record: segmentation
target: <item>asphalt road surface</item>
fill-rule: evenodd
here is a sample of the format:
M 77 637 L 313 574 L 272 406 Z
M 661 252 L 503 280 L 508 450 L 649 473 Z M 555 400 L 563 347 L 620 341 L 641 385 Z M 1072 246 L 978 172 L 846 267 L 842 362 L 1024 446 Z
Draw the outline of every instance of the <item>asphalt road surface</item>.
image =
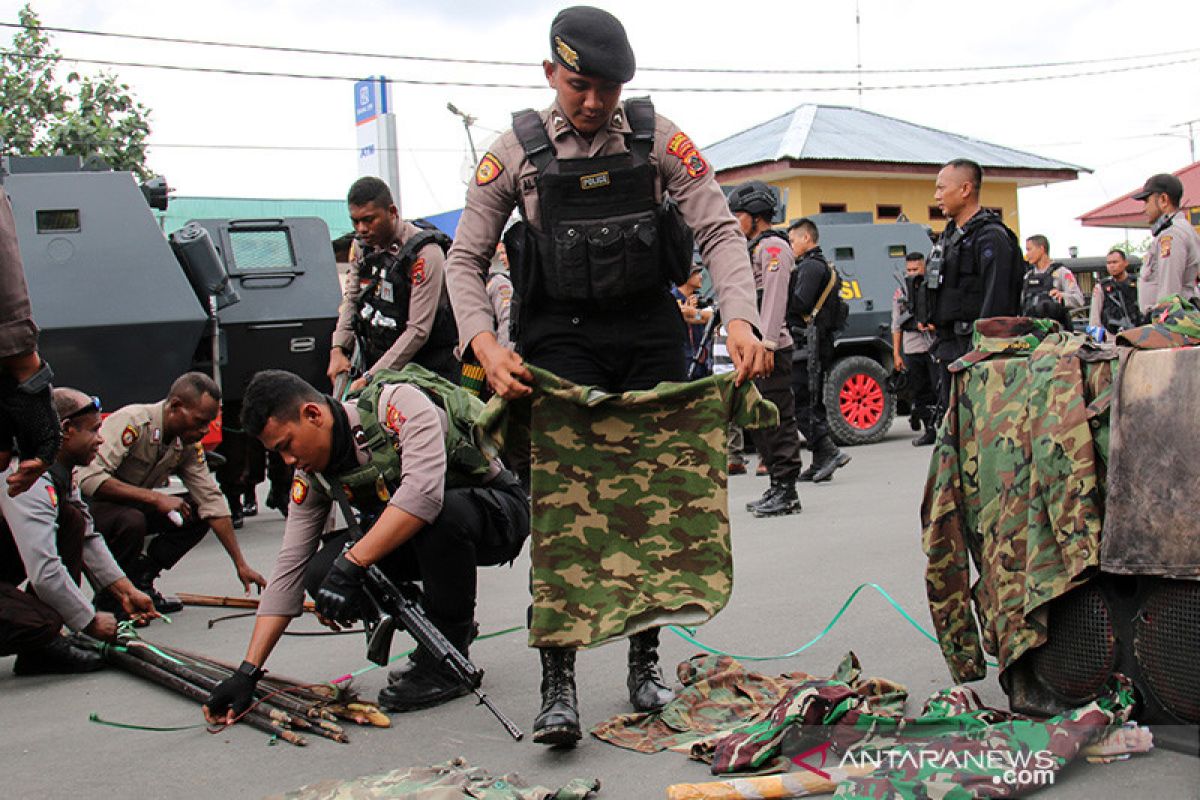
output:
M 496 775 L 515 772 L 531 783 L 556 787 L 573 777 L 599 777 L 602 799 L 664 798 L 668 784 L 712 780 L 706 766 L 675 753 L 638 754 L 586 737 L 574 751 L 553 751 L 528 741 L 513 742 L 487 712 L 468 697 L 416 714 L 394 715 L 392 729 L 351 729 L 349 746 L 313 738 L 307 748 L 268 744 L 266 734 L 241 726 L 212 736 L 201 727 L 179 732 L 148 732 L 117 729 L 88 722 L 92 711 L 109 720 L 157 727 L 200 723 L 200 708 L 164 690 L 114 670 L 76 677 L 17 678 L 11 674 L 11 658 L 0 659 L 0 797 L 249 798 L 285 792 L 322 779 L 354 777 L 462 757 Z M 743 508 L 765 488 L 765 478 L 737 476 L 729 483 L 736 572 L 734 595 L 724 612 L 697 631 L 702 642 L 734 654 L 767 655 L 791 651 L 817 634 L 859 583 L 877 582 L 928 628 L 917 512 L 931 449 L 914 449 L 902 419 L 883 443 L 852 449 L 853 459 L 828 485 L 802 485 L 802 514 L 756 521 Z M 873 592 L 864 592 L 828 636 L 797 657 L 756 665 L 758 670 L 829 675 L 847 650 L 857 653 L 866 674 L 891 678 L 909 687 L 909 711 L 915 713 L 926 696 L 950 683 L 940 652 Z M 1074 764 L 1035 796 L 1050 798 L 1200 798 L 1200 760 L 1161 749 L 1152 754 L 1109 765 Z M 521 632 L 477 643 L 471 657 L 487 674 L 483 685 L 492 699 L 528 732 L 539 703 L 539 668 Z M 252 624 L 248 617 L 207 625 L 229 611 L 188 607 L 169 625 L 158 622 L 143 631 L 143 637 L 239 662 Z M 327 680 L 366 665 L 362 636 L 285 637 L 267 667 L 306 680 Z M 578 685 L 585 727 L 629 710 L 624 683 L 625 645 L 617 643 L 579 654 Z M 527 559 L 510 567 L 481 569 L 478 620 L 484 633 L 523 623 L 527 598 Z M 233 595 L 241 589 L 219 544 L 210 537 L 159 583 L 163 590 Z M 269 574 L 283 527 L 280 515 L 266 508 L 241 531 L 242 546 L 254 567 Z M 666 631 L 661 652 L 669 666 L 695 654 L 695 647 Z M 371 698 L 385 684 L 385 672 L 377 669 L 356 679 L 359 690 Z M 993 675 L 975 686 L 988 704 L 1007 707 Z M 320 631 L 312 618 L 303 618 L 292 629 Z M 397 635 L 394 651 L 409 647 L 407 636 Z

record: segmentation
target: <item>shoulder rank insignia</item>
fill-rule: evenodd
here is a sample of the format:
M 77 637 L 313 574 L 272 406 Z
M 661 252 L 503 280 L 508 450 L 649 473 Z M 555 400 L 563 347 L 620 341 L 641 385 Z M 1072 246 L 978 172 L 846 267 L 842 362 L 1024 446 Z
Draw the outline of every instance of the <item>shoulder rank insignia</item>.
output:
M 294 505 L 301 505 L 307 497 L 309 488 L 308 483 L 302 478 L 298 476 L 294 478 L 291 490 L 291 499 Z
M 46 490 L 52 507 L 57 508 L 59 503 L 57 492 L 53 484 L 46 485 Z
M 139 431 L 134 425 L 130 424 L 125 427 L 121 435 L 121 442 L 123 446 L 130 447 L 136 442 L 139 436 Z
M 701 177 L 708 172 L 708 165 L 688 136 L 682 132 L 678 132 L 670 140 L 667 146 L 667 152 L 676 157 L 683 163 L 690 177 L 695 178 Z
M 485 186 L 494 181 L 503 172 L 504 168 L 500 161 L 490 152 L 484 155 L 477 168 L 475 178 L 477 186 Z
M 419 286 L 423 284 L 426 278 L 426 263 L 423 257 L 416 260 L 411 269 L 410 274 L 411 282 L 413 286 Z

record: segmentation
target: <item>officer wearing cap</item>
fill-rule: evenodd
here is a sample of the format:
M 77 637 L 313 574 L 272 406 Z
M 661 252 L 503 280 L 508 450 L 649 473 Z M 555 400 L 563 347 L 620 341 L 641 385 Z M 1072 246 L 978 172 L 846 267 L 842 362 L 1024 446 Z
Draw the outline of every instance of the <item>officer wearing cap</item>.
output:
M 556 98 L 548 109 L 515 114 L 513 129 L 503 134 L 478 164 L 446 266 L 462 351 L 477 358 L 495 392 L 508 399 L 531 393 L 525 360 L 573 382 L 615 391 L 647 389 L 661 381 L 684 379 L 683 322 L 668 287 L 685 281 L 691 262 L 690 227 L 712 277 L 728 333 L 727 345 L 740 382 L 767 372 L 765 351 L 755 332 L 758 316 L 745 242 L 706 161 L 687 135 L 655 112 L 648 99 L 621 101 L 622 86 L 634 76 L 635 59 L 622 24 L 608 12 L 580 5 L 558 13 L 550 29 L 551 58 L 542 67 Z M 543 707 L 534 725 L 535 742 L 571 746 L 581 737 L 574 687 L 574 650 L 541 650 Z M 504 236 L 514 288 L 515 351 L 499 345 L 483 278 L 501 232 L 514 206 L 524 219 Z M 672 698 L 657 667 L 657 629 L 630 637 L 629 684 L 631 702 L 641 712 L 659 707 Z
M 1138 305 L 1144 311 L 1149 310 L 1163 298 L 1173 294 L 1180 294 L 1187 298 L 1196 297 L 1198 268 L 1200 264 L 1200 236 L 1179 209 L 1183 192 L 1182 183 L 1175 175 L 1157 173 L 1146 181 L 1141 191 L 1133 195 L 1134 200 L 1144 201 L 1144 213 L 1150 224 L 1154 239 L 1138 274 Z

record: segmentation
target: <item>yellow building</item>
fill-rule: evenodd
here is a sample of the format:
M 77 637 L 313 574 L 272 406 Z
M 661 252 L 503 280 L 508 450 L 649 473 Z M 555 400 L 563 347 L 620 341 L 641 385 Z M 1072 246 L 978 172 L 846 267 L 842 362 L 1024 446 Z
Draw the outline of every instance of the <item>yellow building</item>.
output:
M 1017 188 L 1076 179 L 1085 168 L 915 124 L 856 108 L 807 104 L 704 148 L 721 184 L 728 187 L 754 178 L 778 187 L 786 203 L 786 219 L 836 212 L 868 212 L 876 222 L 907 221 L 929 225 L 940 232 L 945 222 L 933 199 L 935 176 L 943 164 L 955 158 L 967 158 L 980 163 L 984 170 L 981 205 L 997 210 L 1008 225 L 1020 235 Z

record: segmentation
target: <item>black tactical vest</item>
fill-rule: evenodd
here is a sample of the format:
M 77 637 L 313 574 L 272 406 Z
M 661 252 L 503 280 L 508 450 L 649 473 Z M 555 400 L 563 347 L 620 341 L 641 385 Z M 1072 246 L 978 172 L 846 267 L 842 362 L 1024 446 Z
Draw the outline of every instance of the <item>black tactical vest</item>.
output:
M 1100 281 L 1099 285 L 1102 291 L 1103 303 L 1101 310 L 1101 324 L 1110 333 L 1114 334 L 1136 326 L 1142 323 L 1142 316 L 1137 300 L 1137 290 L 1135 282 L 1131 279 L 1121 282 L 1111 276 Z
M 1054 288 L 1054 273 L 1059 265 L 1053 263 L 1047 270 L 1041 271 L 1032 266 L 1026 271 L 1023 281 L 1021 301 L 1021 314 L 1026 317 L 1056 320 L 1068 331 L 1072 330 L 1069 312 L 1063 303 L 1053 298 L 1050 293 Z
M 994 212 L 983 210 L 971 218 L 962 229 L 947 227 L 931 251 L 926 270 L 926 290 L 931 293 L 929 299 L 928 321 L 941 325 L 949 325 L 957 322 L 970 323 L 980 318 L 986 286 L 986 277 L 983 273 L 976 247 L 976 237 L 989 226 L 999 226 L 1010 240 L 1014 262 L 1015 277 L 1021 274 L 1015 261 L 1019 260 L 1020 246 L 1015 237 Z M 1018 308 L 1011 308 L 1009 314 L 1017 314 Z
M 402 246 L 374 250 L 364 255 L 357 265 L 357 279 L 367 282 L 360 293 L 358 312 L 355 319 L 356 332 L 364 349 L 364 361 L 368 366 L 380 358 L 392 345 L 407 325 L 413 278 L 412 269 L 420 251 L 428 244 L 437 243 L 446 253 L 451 245 L 451 239 L 440 231 L 424 229 L 415 234 Z M 443 293 L 429 338 L 411 361 L 437 370 L 445 352 L 457 344 L 457 329 L 447 293 Z
M 631 300 L 662 294 L 677 275 L 665 256 L 667 214 L 655 199 L 656 170 L 649 160 L 654 143 L 655 117 L 651 101 L 641 98 L 625 102 L 625 114 L 631 127 L 627 153 L 587 158 L 558 159 L 540 115 L 530 109 L 514 115 L 513 129 L 535 170 L 542 230 L 536 232 L 538 273 L 534 280 L 537 292 L 553 301 L 618 306 Z M 520 294 L 535 288 L 513 278 Z M 690 249 L 687 260 L 680 283 L 686 280 Z
M 902 313 L 901 330 L 907 332 L 914 332 L 918 330 L 918 321 L 927 318 L 928 314 L 925 308 L 927 296 L 923 289 L 924 283 L 924 275 L 905 275 L 900 301 L 900 305 Z

